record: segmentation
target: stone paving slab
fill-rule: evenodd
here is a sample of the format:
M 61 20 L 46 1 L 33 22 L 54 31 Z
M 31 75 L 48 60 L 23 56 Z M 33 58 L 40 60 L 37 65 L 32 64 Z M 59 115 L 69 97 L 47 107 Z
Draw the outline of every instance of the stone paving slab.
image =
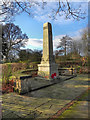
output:
M 66 104 L 70 102 L 70 100 L 64 101 L 60 100 L 56 100 L 56 102 L 54 101 L 56 103 L 53 103 L 53 100 L 49 102 L 40 107 L 36 108 L 38 109 L 35 109 L 43 113 L 41 115 L 45 116 L 45 118 L 47 118 L 53 115 L 54 114 L 56 113 L 54 112 L 58 112 L 62 107 L 63 109 L 64 104 Z M 58 102 L 59 104 L 57 104 Z M 59 103 L 59 102 L 60 102 L 61 103 Z M 63 104 L 63 102 L 64 102 L 64 103 Z
M 17 119 L 18 118 L 32 118 L 36 119 L 43 118 L 48 118 L 55 114 L 62 108 L 72 100 L 76 97 L 78 96 L 88 88 L 88 76 L 86 75 L 78 75 L 78 76 L 72 79 L 67 80 L 49 87 L 45 88 L 35 91 L 29 93 L 24 95 L 19 95 L 15 93 L 11 93 L 2 95 L 2 101 L 3 99 L 2 108 L 3 118 L 14 118 L 16 114 Z

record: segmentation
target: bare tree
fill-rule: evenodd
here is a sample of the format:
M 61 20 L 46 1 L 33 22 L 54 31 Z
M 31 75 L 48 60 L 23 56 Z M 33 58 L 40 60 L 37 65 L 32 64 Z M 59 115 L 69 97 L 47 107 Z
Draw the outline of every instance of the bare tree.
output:
M 73 54 L 78 53 L 80 56 L 82 53 L 82 44 L 81 40 L 73 40 L 72 43 L 71 51 Z
M 66 53 L 67 54 L 69 50 L 71 45 L 72 45 L 72 38 L 66 35 L 67 36 L 62 37 L 62 39 L 60 39 L 60 42 L 58 46 L 56 47 L 60 49 L 59 52 L 64 52 L 65 57 L 66 57 Z M 67 50 L 68 50 L 68 51 L 67 52 Z
M 81 33 L 80 38 L 77 38 L 77 41 L 75 38 L 72 42 L 72 52 L 75 53 L 75 52 L 79 54 L 80 55 L 82 55 L 87 56 L 88 52 L 88 38 L 90 35 L 89 31 L 88 33 L 88 28 L 87 28 L 83 29 L 83 31 Z
M 11 3 L 10 0 L 2 0 L 1 4 L 0 5 L 0 15 L 3 19 L 0 21 L 8 21 L 12 19 L 16 14 L 21 14 L 19 13 L 25 12 L 29 15 L 34 16 L 34 12 L 32 12 L 36 10 L 36 7 L 38 7 L 42 8 L 43 11 L 47 5 L 48 7 L 48 3 L 50 2 L 45 2 L 44 0 L 40 0 L 42 1 L 40 2 L 33 0 L 25 0 L 22 2 L 23 1 L 13 0 Z M 82 12 L 80 4 L 78 7 L 76 6 L 73 7 L 72 3 L 67 0 L 65 1 L 67 2 L 63 2 L 63 0 L 59 0 L 56 2 L 56 6 L 58 7 L 52 8 L 51 9 L 50 14 L 47 16 L 52 19 L 57 19 L 57 16 L 61 17 L 62 15 L 66 16 L 66 19 L 70 19 L 71 18 L 79 20 L 80 19 L 84 19 L 85 17 L 85 11 Z
M 5 57 L 6 57 L 6 61 L 7 60 L 11 59 L 15 54 L 16 56 L 16 54 L 20 49 L 20 47 L 25 46 L 25 42 L 27 42 L 28 36 L 27 35 L 22 33 L 21 29 L 17 26 L 16 26 L 12 23 L 8 23 L 10 24 L 7 24 L 3 26 L 2 27 L 2 52 Z
M 83 51 L 86 56 L 88 55 L 88 39 L 90 36 L 90 31 L 88 31 L 88 27 L 84 29 L 82 33 L 82 39 L 83 47 Z

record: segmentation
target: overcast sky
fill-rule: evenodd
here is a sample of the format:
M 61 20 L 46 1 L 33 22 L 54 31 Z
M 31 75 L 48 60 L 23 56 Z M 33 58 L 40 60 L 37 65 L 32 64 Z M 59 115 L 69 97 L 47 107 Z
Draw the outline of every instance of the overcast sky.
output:
M 65 35 L 69 35 L 69 36 L 79 40 L 80 38 L 81 33 L 86 26 L 87 28 L 88 22 L 88 18 L 87 16 L 84 20 L 81 19 L 80 21 L 72 20 L 74 19 L 65 20 L 65 16 L 60 17 L 58 16 L 57 15 L 57 20 L 52 20 L 47 16 L 51 14 L 51 8 L 55 8 L 56 6 L 55 2 L 50 2 L 47 7 L 46 7 L 44 11 L 38 7 L 34 10 L 33 11 L 34 17 L 29 16 L 25 13 L 20 14 L 15 17 L 15 22 L 14 20 L 15 25 L 19 25 L 20 29 L 21 27 L 22 32 L 27 34 L 29 38 L 29 41 L 27 43 L 26 48 L 34 49 L 38 49 L 39 50 L 43 49 L 43 24 L 46 22 L 50 22 L 52 25 L 53 39 L 53 41 L 54 51 L 59 42 L 59 38 L 60 38 Z M 82 10 L 86 11 L 88 17 L 88 4 L 87 2 L 74 2 L 72 3 L 75 8 L 79 5 L 81 5 L 82 9 Z

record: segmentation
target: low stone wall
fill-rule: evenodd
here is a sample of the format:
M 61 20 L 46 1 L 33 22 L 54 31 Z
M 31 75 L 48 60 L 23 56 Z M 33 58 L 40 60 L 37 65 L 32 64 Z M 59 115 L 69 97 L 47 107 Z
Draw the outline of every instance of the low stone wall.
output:
M 59 75 L 76 75 L 76 69 L 74 68 L 59 68 L 58 71 L 59 71 Z
M 23 94 L 29 92 L 31 89 L 31 84 L 29 79 L 33 76 L 22 76 L 24 77 L 17 78 L 14 80 L 16 84 L 15 87 L 15 92 L 16 90 L 19 94 Z
M 16 84 L 15 87 L 15 91 L 16 91 L 20 94 L 28 93 L 29 92 L 33 90 L 33 89 L 37 89 L 44 86 L 52 84 L 54 80 L 49 80 L 49 81 L 44 78 L 40 77 L 41 78 L 35 77 L 35 78 L 31 76 L 22 76 L 17 78 L 16 76 L 13 80 L 14 80 Z M 76 74 L 76 70 L 75 69 L 67 68 L 62 68 L 64 69 L 59 69 L 59 76 L 62 75 L 71 75 L 71 76 Z

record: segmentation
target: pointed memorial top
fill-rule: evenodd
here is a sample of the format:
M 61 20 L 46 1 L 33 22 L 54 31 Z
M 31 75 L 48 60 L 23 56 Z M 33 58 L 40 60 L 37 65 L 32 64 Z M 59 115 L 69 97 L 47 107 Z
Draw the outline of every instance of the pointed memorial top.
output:
M 47 24 L 52 24 L 48 22 L 47 22 L 43 24 L 43 27 L 49 25 Z

